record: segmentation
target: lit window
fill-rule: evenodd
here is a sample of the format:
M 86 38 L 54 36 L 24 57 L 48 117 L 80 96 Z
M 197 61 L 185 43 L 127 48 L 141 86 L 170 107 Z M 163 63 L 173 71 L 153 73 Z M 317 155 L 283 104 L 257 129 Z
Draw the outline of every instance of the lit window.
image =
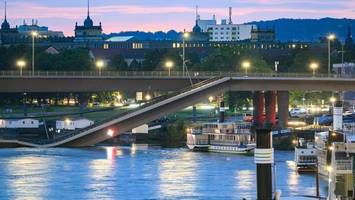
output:
M 109 49 L 109 44 L 104 44 L 103 48 L 105 49 Z

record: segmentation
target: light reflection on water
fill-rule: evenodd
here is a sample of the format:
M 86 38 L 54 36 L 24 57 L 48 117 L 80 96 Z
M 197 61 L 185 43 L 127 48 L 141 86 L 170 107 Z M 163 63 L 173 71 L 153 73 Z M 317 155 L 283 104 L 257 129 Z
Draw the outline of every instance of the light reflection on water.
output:
M 256 191 L 255 166 L 252 157 L 236 155 L 191 152 L 186 149 L 163 149 L 156 147 L 151 147 L 136 145 L 132 147 L 100 147 L 84 149 L 0 149 L 0 199 L 131 199 L 254 199 Z M 277 179 L 277 186 L 282 192 L 283 196 L 314 195 L 315 187 L 315 180 L 314 175 L 300 175 L 296 173 L 293 161 L 293 152 L 275 152 Z M 326 181 L 321 181 L 321 194 L 326 195 Z
M 198 154 L 192 154 L 188 152 L 184 152 L 177 155 L 172 155 L 170 159 L 165 159 L 159 162 L 159 188 L 161 195 L 169 199 L 173 199 L 178 198 L 182 196 L 192 198 L 196 193 L 196 188 L 197 184 L 196 184 L 198 177 L 199 163 L 196 162 Z
M 39 157 L 28 155 L 30 156 L 23 156 L 12 159 L 7 163 L 5 167 L 6 171 L 12 175 L 11 179 L 5 180 L 9 186 L 9 190 L 13 195 L 10 199 L 25 199 L 32 200 L 47 196 L 47 186 L 51 180 L 50 174 L 50 170 L 52 162 L 52 158 Z M 30 165 L 31 170 L 27 169 Z

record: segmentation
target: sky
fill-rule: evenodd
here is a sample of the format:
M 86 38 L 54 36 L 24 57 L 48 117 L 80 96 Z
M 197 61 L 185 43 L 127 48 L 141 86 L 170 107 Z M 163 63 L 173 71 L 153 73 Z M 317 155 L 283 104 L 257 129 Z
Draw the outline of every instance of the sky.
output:
M 233 7 L 233 23 L 243 23 L 253 21 L 278 19 L 279 18 L 321 18 L 325 17 L 344 18 L 355 18 L 355 0 L 90 0 L 91 8 L 91 16 L 95 24 L 102 22 L 103 28 L 105 33 L 125 31 L 167 31 L 173 29 L 179 31 L 191 29 L 195 22 L 195 6 L 199 5 L 199 13 L 202 19 L 210 19 L 215 14 L 218 21 L 228 17 L 228 6 Z M 37 19 L 40 25 L 48 26 L 52 30 L 60 30 L 69 36 L 74 34 L 74 30 L 75 22 L 82 24 L 87 14 L 87 0 L 7 0 L 8 8 L 8 20 L 12 26 L 21 25 L 25 19 L 29 24 L 32 19 Z M 1 11 L 0 20 L 3 21 L 4 0 L 0 0 L 1 1 L 0 7 Z

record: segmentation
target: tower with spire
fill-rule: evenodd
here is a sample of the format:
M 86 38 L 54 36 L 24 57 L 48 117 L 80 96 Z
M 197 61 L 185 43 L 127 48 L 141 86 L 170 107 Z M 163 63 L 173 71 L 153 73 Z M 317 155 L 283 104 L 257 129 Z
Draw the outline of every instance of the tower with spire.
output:
M 4 19 L 3 23 L 1 25 L 1 29 L 2 31 L 9 30 L 10 30 L 10 25 L 7 20 L 7 1 L 5 0 L 5 6 Z
M 20 36 L 18 32 L 17 27 L 16 28 L 12 28 L 7 20 L 7 1 L 5 0 L 4 5 L 5 3 L 4 12 L 4 19 L 1 25 L 0 36 L 0 43 L 4 44 L 8 44 L 15 43 L 19 41 Z
M 75 28 L 75 37 L 74 41 L 77 42 L 82 42 L 99 41 L 103 39 L 102 36 L 102 28 L 101 21 L 98 26 L 95 26 L 93 21 L 90 16 L 90 0 L 87 0 L 87 16 L 82 26 L 79 26 L 78 23 L 76 23 Z
M 196 6 L 195 21 L 195 26 L 193 28 L 191 34 L 190 32 L 190 36 L 187 40 L 188 42 L 195 41 L 208 41 L 209 39 L 209 34 L 205 32 L 202 31 L 202 29 L 199 24 L 200 20 L 200 16 L 198 10 L 198 6 Z
M 349 23 L 348 28 L 347 37 L 345 41 L 345 50 L 351 52 L 353 49 L 354 51 L 354 44 L 351 31 L 351 26 Z
M 198 22 L 200 19 L 200 17 L 198 13 L 198 6 L 196 6 L 196 15 L 195 26 L 193 28 L 193 33 L 201 33 L 202 31 L 198 23 Z

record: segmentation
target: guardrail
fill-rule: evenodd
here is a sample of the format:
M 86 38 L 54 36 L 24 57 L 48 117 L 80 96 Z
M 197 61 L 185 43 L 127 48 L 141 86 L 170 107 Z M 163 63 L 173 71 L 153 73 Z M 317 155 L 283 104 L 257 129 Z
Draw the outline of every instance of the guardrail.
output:
M 170 75 L 169 72 L 165 71 L 102 71 L 101 73 L 98 71 L 36 71 L 33 75 L 31 71 L 23 71 L 22 73 L 19 71 L 0 71 L 0 78 L 156 78 L 173 79 L 180 78 L 187 79 L 190 77 L 193 79 L 207 79 L 218 76 L 221 77 L 276 77 L 313 78 L 332 78 L 336 79 L 343 78 L 355 78 L 355 75 L 323 74 L 317 74 L 314 76 L 310 73 L 275 73 L 277 72 L 269 73 L 248 73 L 248 74 L 237 72 L 229 72 L 207 71 L 193 71 L 184 74 L 180 71 L 171 71 Z

